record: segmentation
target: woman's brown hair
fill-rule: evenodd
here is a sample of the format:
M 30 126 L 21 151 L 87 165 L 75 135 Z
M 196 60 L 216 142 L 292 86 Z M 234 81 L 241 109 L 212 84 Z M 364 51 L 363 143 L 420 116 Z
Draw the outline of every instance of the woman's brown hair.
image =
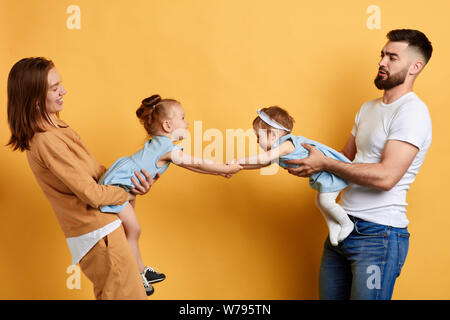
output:
M 50 60 L 40 57 L 35 58 L 25 58 L 17 62 L 12 68 L 8 76 L 7 91 L 7 109 L 8 121 L 11 133 L 11 137 L 7 145 L 11 146 L 14 151 L 18 149 L 22 151 L 30 149 L 30 142 L 36 132 L 41 132 L 45 131 L 42 125 L 46 122 L 51 125 L 51 121 L 46 110 L 46 101 L 48 82 L 47 78 L 49 70 L 54 67 L 54 63 Z
M 163 99 L 158 95 L 153 95 L 149 97 L 142 100 L 141 106 L 137 109 L 136 114 L 140 121 L 143 125 L 148 134 L 152 136 L 156 134 L 160 131 L 162 121 L 167 120 L 170 116 L 170 107 L 175 104 L 180 104 L 177 100 L 169 99 Z

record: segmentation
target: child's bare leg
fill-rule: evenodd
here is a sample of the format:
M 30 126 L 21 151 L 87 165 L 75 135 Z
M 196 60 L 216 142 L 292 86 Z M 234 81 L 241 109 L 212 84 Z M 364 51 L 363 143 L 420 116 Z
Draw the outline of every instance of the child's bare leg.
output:
M 142 261 L 138 241 L 139 243 L 139 238 L 141 233 L 141 229 L 134 211 L 134 209 L 128 202 L 125 207 L 118 215 L 121 220 L 125 231 L 126 237 L 128 241 L 132 251 L 136 258 L 139 268 L 139 272 L 142 273 L 145 267 Z

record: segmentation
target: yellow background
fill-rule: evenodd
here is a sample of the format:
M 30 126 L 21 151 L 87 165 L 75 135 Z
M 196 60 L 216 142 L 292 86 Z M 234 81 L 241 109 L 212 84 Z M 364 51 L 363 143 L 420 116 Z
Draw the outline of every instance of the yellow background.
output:
M 296 121 L 293 133 L 316 140 L 340 150 L 348 137 L 357 111 L 362 103 L 381 95 L 373 84 L 380 52 L 389 30 L 397 28 L 418 28 L 430 38 L 435 50 L 432 59 L 416 82 L 415 91 L 429 107 L 433 123 L 433 142 L 422 168 L 408 195 L 411 240 L 409 254 L 394 293 L 393 299 L 450 299 L 450 291 L 447 186 L 450 176 L 446 160 L 450 159 L 448 126 L 450 93 L 448 82 L 450 49 L 448 39 L 450 3 L 446 0 L 424 2 L 420 0 L 326 1 L 222 0 L 118 1 L 82 0 L 0 0 L 0 57 L 1 119 L 0 140 L 3 146 L 9 139 L 6 116 L 6 86 L 8 73 L 13 64 L 25 56 L 46 56 L 54 61 L 68 92 L 61 117 L 77 131 L 99 161 L 107 166 L 120 156 L 131 154 L 143 145 L 146 136 L 134 113 L 142 99 L 155 93 L 181 101 L 192 129 L 195 120 L 203 120 L 203 130 L 217 128 L 224 133 L 227 128 L 250 128 L 257 108 L 277 104 L 287 108 Z M 152 299 L 316 299 L 319 263 L 327 228 L 313 201 L 314 192 L 306 180 L 294 177 L 282 170 L 276 175 L 261 176 L 258 171 L 243 171 L 229 180 L 218 177 L 196 174 L 172 165 L 147 195 L 137 199 L 137 213 L 142 227 L 141 248 L 144 262 L 167 274 L 167 281 L 157 285 Z M 66 289 L 66 270 L 71 261 L 66 242 L 52 211 L 29 168 L 24 154 L 0 147 L 0 197 L 2 205 L 0 225 L 0 299 L 93 299 L 92 285 L 83 275 L 79 291 Z M 81 7 L 81 30 L 68 30 L 66 8 L 72 4 Z M 381 8 L 381 30 L 369 30 L 366 25 L 369 4 Z

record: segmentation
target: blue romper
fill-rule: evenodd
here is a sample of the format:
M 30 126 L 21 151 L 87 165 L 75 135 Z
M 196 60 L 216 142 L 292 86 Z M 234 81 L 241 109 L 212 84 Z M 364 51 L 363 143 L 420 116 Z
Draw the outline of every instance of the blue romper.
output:
M 342 154 L 325 145 L 312 140 L 309 140 L 301 136 L 296 136 L 292 134 L 287 134 L 274 143 L 273 148 L 277 147 L 283 142 L 290 139 L 296 148 L 292 153 L 279 157 L 279 165 L 285 168 L 294 167 L 298 167 L 298 165 L 286 164 L 284 161 L 296 159 L 302 159 L 308 157 L 309 151 L 300 144 L 305 143 L 309 144 L 315 147 L 326 156 L 343 162 L 351 163 L 351 161 Z M 326 171 L 322 171 L 312 174 L 309 181 L 312 188 L 322 193 L 339 191 L 345 188 L 348 184 L 346 181 L 331 173 Z
M 122 187 L 128 192 L 135 187 L 131 181 L 131 177 L 135 177 L 134 172 L 135 170 L 139 171 L 142 169 L 146 169 L 153 179 L 158 172 L 161 175 L 169 167 L 169 162 L 165 165 L 161 167 L 156 166 L 160 157 L 169 152 L 182 148 L 174 144 L 171 139 L 165 136 L 155 136 L 146 142 L 144 147 L 129 157 L 122 157 L 117 160 L 100 179 L 98 183 L 104 185 L 114 185 Z M 100 206 L 100 212 L 110 212 L 117 213 L 122 211 L 127 202 L 122 205 Z

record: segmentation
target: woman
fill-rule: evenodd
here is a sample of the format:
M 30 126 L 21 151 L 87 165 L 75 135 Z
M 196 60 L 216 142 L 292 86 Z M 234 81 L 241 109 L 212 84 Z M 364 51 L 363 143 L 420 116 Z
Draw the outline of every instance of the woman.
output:
M 80 263 L 81 270 L 93 282 L 95 298 L 100 299 L 146 299 L 146 292 L 142 283 L 137 264 L 126 239 L 120 219 L 114 214 L 101 213 L 98 208 L 104 205 L 115 205 L 130 201 L 133 205 L 136 194 L 146 194 L 154 180 L 143 170 L 146 180 L 136 172 L 140 184 L 133 178 L 133 182 L 136 187 L 131 194 L 119 187 L 98 185 L 97 181 L 106 170 L 89 152 L 77 133 L 59 118 L 59 113 L 63 108 L 63 96 L 67 93 L 62 85 L 61 78 L 52 61 L 42 58 L 26 58 L 17 62 L 10 71 L 8 79 L 8 120 L 12 136 L 8 144 L 15 150 L 26 151 L 28 162 L 42 190 L 52 206 L 69 246 L 73 264 Z

